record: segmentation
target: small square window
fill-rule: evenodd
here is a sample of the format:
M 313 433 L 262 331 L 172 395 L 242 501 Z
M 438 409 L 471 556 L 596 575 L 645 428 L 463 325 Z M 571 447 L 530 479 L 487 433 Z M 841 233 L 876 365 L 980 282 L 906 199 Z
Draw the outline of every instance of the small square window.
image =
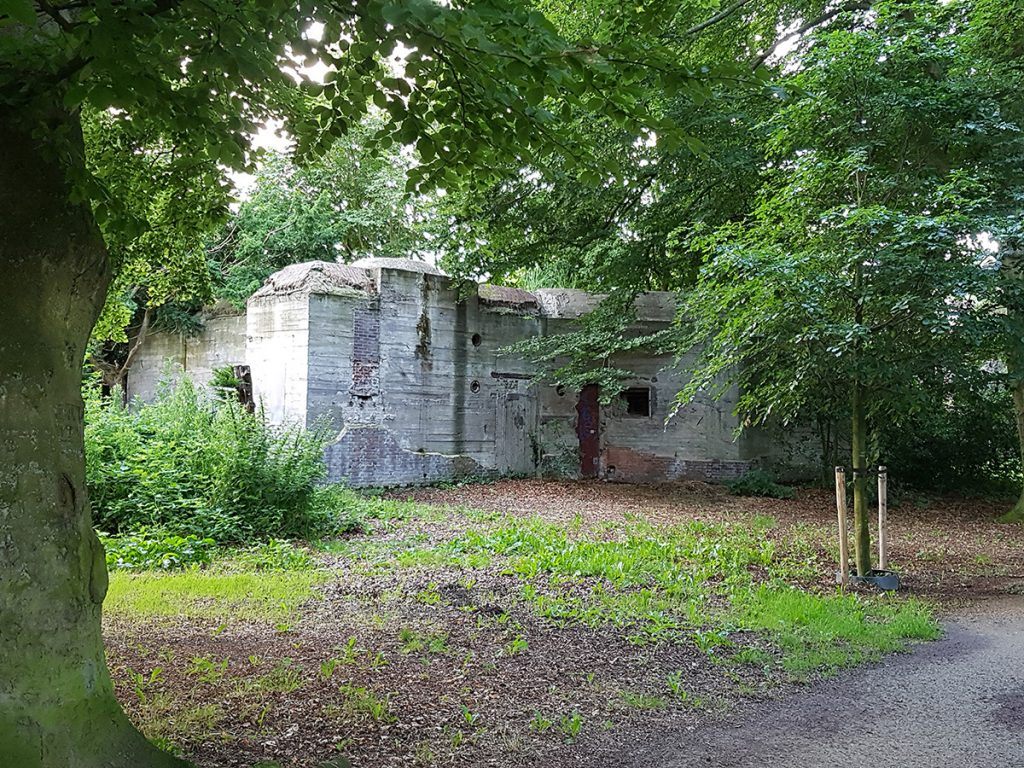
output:
M 649 387 L 634 387 L 621 391 L 620 396 L 625 403 L 627 416 L 651 417 L 652 413 L 651 391 Z

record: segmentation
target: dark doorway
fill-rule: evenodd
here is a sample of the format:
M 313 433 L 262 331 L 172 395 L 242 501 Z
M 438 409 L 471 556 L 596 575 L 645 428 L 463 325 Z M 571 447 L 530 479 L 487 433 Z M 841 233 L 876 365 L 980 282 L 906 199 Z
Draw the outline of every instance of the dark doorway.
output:
M 580 393 L 576 408 L 578 416 L 576 428 L 579 444 L 581 465 L 580 474 L 584 477 L 597 477 L 599 468 L 600 436 L 599 426 L 600 422 L 600 411 L 598 397 L 598 385 L 590 384 L 583 387 Z

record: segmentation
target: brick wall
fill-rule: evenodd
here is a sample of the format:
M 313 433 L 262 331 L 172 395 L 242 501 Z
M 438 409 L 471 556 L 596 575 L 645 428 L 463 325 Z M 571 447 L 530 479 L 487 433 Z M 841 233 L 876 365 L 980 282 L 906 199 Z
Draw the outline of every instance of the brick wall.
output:
M 325 455 L 329 476 L 335 480 L 342 480 L 355 487 L 409 485 L 433 482 L 483 473 L 482 467 L 469 457 L 412 451 L 403 448 L 390 429 L 378 426 L 361 425 L 346 427 L 335 442 L 328 446 Z

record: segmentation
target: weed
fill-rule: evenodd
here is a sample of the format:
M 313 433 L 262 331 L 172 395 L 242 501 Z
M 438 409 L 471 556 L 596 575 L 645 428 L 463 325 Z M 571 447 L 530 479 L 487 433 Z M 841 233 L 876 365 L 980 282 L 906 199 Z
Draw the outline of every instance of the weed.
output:
M 440 604 L 441 600 L 441 596 L 438 590 L 438 586 L 435 582 L 430 582 L 427 587 L 416 594 L 415 599 L 419 602 L 428 605 L 434 606 Z
M 529 723 L 529 728 L 535 732 L 540 733 L 546 732 L 554 725 L 553 721 L 545 716 L 538 710 L 534 712 L 534 714 Z
M 293 660 L 285 657 L 276 663 L 270 672 L 258 678 L 251 684 L 252 688 L 270 692 L 290 693 L 302 687 L 303 683 L 301 671 L 293 666 Z
M 208 683 L 212 683 L 217 681 L 223 677 L 227 670 L 229 663 L 228 659 L 224 659 L 220 661 L 214 661 L 206 657 L 199 656 L 192 659 L 185 673 L 196 676 L 199 681 Z
M 347 713 L 354 715 L 367 715 L 376 723 L 395 723 L 396 719 L 390 710 L 389 697 L 380 698 L 372 691 L 364 687 L 357 687 L 349 685 L 344 685 L 339 688 L 339 692 L 345 697 L 343 708 Z
M 525 637 L 521 635 L 516 635 L 509 644 L 506 649 L 508 655 L 513 656 L 528 650 L 529 644 Z
M 461 708 L 461 712 L 464 722 L 469 726 L 476 726 L 480 719 L 480 715 L 477 713 L 472 713 L 468 706 L 462 704 Z
M 407 627 L 403 627 L 399 632 L 399 639 L 402 653 L 408 654 L 423 651 L 439 655 L 449 652 L 448 637 L 447 633 L 421 634 Z
M 157 667 L 151 670 L 149 676 L 136 672 L 130 668 L 126 671 L 137 699 L 143 705 L 147 704 L 149 700 L 149 690 L 161 681 L 163 671 L 161 667 Z
M 566 737 L 567 742 L 572 742 L 576 740 L 582 728 L 584 721 L 578 710 L 571 713 L 567 713 L 562 716 L 559 722 L 559 729 Z

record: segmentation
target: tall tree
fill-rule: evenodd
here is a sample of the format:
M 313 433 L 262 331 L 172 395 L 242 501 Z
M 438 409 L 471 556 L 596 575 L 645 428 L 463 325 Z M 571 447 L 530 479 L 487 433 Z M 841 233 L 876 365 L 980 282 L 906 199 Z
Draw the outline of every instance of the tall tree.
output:
M 996 211 L 988 228 L 1000 247 L 997 259 L 999 277 L 991 305 L 1000 355 L 1006 367 L 1007 383 L 1012 395 L 1020 452 L 1022 472 L 1024 478 L 1024 184 L 1024 143 L 1014 137 L 1002 142 L 1000 155 L 991 165 L 993 175 L 1002 182 L 995 197 Z M 975 69 L 992 84 L 991 96 L 999 101 L 999 112 L 1007 123 L 1024 124 L 1024 104 L 1019 97 L 1024 84 L 1024 4 L 1017 0 L 977 0 L 972 7 L 971 33 L 968 39 Z M 1016 504 L 1001 518 L 1005 522 L 1024 522 L 1024 484 Z
M 125 119 L 115 112 L 84 108 L 82 120 L 87 169 L 96 181 L 104 202 L 120 213 L 98 221 L 112 266 L 112 282 L 91 339 L 89 363 L 101 373 L 102 385 L 109 390 L 119 387 L 154 323 L 159 324 L 164 310 L 179 303 L 186 305 L 204 303 L 210 296 L 210 283 L 203 247 L 229 208 L 230 190 L 222 168 L 210 156 L 190 154 L 187 147 L 165 140 L 153 124 Z
M 861 575 L 871 569 L 867 482 L 870 434 L 898 415 L 928 406 L 926 391 L 950 376 L 969 381 L 979 370 L 989 340 L 978 323 L 979 298 L 991 291 L 990 273 L 982 268 L 977 236 L 989 224 L 1000 180 L 993 177 L 992 160 L 1006 138 L 1019 135 L 1019 127 L 1004 118 L 991 80 L 977 71 L 961 34 L 971 19 L 965 3 L 875 2 L 869 11 L 849 11 L 793 55 L 794 73 L 786 81 L 797 97 L 782 107 L 770 120 L 769 162 L 758 207 L 748 220 L 722 228 L 706 242 L 707 260 L 697 287 L 684 306 L 684 315 L 692 324 L 686 342 L 703 345 L 700 371 L 681 395 L 682 402 L 728 383 L 740 384 L 739 410 L 749 422 L 809 422 L 845 412 L 851 438 L 856 566 Z
M 586 163 L 585 151 L 566 145 L 560 131 L 556 105 L 600 94 L 601 109 L 629 129 L 671 130 L 671 124 L 636 102 L 634 86 L 656 74 L 674 87 L 703 78 L 679 66 L 669 53 L 646 37 L 624 38 L 611 47 L 602 38 L 567 40 L 541 14 L 509 0 L 438 4 L 429 1 L 345 3 L 313 0 L 102 0 L 98 2 L 3 0 L 0 13 L 0 267 L 0 461 L 5 470 L 0 481 L 0 764 L 22 766 L 159 766 L 179 762 L 148 744 L 126 719 L 114 697 L 103 654 L 99 613 L 108 582 L 102 547 L 92 530 L 84 480 L 80 371 L 89 333 L 104 303 L 112 268 L 101 231 L 131 219 L 128 206 L 105 192 L 102 174 L 89 174 L 82 133 L 82 110 L 95 109 L 193 157 L 237 168 L 250 168 L 249 138 L 269 119 L 284 119 L 302 154 L 320 152 L 364 116 L 371 101 L 387 113 L 387 122 L 374 138 L 379 146 L 415 143 L 422 163 L 410 172 L 411 187 L 439 184 L 455 187 L 471 168 L 484 171 L 560 153 Z M 603 24 L 626 27 L 640 19 L 656 26 L 658 6 L 610 6 Z M 329 65 L 325 85 L 303 79 L 298 64 L 315 58 Z M 323 25 L 320 38 L 307 33 L 315 22 Z
M 429 213 L 430 196 L 412 194 L 405 186 L 406 174 L 416 163 L 415 153 L 394 145 L 385 152 L 374 151 L 373 137 L 386 123 L 378 113 L 359 123 L 320 157 L 299 165 L 283 154 L 273 154 L 262 163 L 247 196 L 225 226 L 222 235 L 208 251 L 215 295 L 241 306 L 271 273 L 291 263 L 318 260 L 349 262 L 364 256 L 407 257 L 430 250 L 423 224 Z

